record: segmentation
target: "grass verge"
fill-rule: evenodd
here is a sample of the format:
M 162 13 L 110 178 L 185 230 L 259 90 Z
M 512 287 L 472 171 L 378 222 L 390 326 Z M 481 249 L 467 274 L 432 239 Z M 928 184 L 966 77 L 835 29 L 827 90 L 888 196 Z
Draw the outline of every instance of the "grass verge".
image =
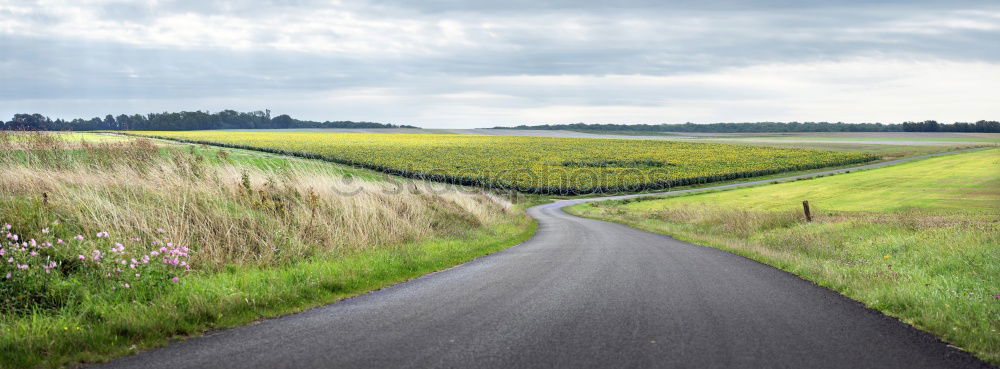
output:
M 340 258 L 319 258 L 281 267 L 254 267 L 189 277 L 152 300 L 141 304 L 119 301 L 94 304 L 84 302 L 59 314 L 51 314 L 41 311 L 17 318 L 5 317 L 0 335 L 0 362 L 4 368 L 25 367 L 56 367 L 77 362 L 99 362 L 169 343 L 173 339 L 198 334 L 205 331 L 245 325 L 256 320 L 293 313 L 378 289 L 477 258 L 523 242 L 534 233 L 534 224 L 528 218 L 471 232 L 459 238 L 443 238 L 390 248 L 370 249 Z

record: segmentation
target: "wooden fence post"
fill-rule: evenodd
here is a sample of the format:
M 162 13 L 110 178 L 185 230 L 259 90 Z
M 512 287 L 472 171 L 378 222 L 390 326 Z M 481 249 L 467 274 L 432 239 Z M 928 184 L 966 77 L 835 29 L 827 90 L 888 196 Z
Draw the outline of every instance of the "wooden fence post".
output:
M 803 201 L 802 204 L 804 212 L 807 222 L 811 222 L 812 218 L 811 215 L 808 201 Z

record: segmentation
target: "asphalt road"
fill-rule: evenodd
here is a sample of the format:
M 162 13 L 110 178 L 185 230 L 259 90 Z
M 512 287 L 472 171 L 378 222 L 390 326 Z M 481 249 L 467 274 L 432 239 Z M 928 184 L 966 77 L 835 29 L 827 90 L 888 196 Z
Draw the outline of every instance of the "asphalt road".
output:
M 107 368 L 662 368 L 968 368 L 990 366 L 925 334 L 836 293 L 769 266 L 720 250 L 697 246 L 622 225 L 567 215 L 561 208 L 590 199 L 558 202 L 534 207 L 528 213 L 539 221 L 538 233 L 528 242 L 459 266 L 371 293 L 301 313 L 191 339 L 102 365 Z

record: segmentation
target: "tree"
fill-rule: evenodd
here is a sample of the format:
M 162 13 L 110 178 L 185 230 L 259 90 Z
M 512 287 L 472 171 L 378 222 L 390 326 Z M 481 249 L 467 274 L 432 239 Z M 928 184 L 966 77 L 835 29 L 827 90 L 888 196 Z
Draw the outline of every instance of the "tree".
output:
M 197 111 L 170 112 L 128 115 L 120 114 L 116 117 L 109 114 L 102 119 L 96 117 L 88 120 L 78 118 L 70 121 L 58 120 L 54 122 L 41 114 L 16 114 L 10 122 L 0 121 L 0 129 L 51 130 L 189 130 L 248 128 L 259 129 L 286 128 L 417 128 L 412 126 L 367 122 L 334 121 L 320 122 L 298 120 L 284 114 L 271 118 L 271 110 L 247 112 L 238 112 L 231 110 L 225 110 L 215 113 Z
M 112 115 L 108 114 L 104 119 L 103 121 L 104 127 L 101 129 L 106 129 L 111 130 L 118 129 L 118 127 L 117 123 Z

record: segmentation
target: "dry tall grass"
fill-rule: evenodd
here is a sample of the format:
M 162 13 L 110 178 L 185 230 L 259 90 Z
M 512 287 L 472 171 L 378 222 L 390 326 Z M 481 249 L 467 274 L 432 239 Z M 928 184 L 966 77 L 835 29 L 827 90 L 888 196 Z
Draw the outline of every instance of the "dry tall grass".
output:
M 0 132 L 0 208 L 3 212 L 40 213 L 31 216 L 3 215 L 1 221 L 22 222 L 21 229 L 38 229 L 55 220 L 87 232 L 107 231 L 122 235 L 150 235 L 161 227 L 172 240 L 196 248 L 191 265 L 213 269 L 235 264 L 267 264 L 307 258 L 318 254 L 348 252 L 375 246 L 384 247 L 436 236 L 456 235 L 473 228 L 502 221 L 513 216 L 510 202 L 491 194 L 430 187 L 424 184 L 352 180 L 315 170 L 315 166 L 295 165 L 283 170 L 264 170 L 220 155 L 221 164 L 191 150 L 160 146 L 147 140 L 94 144 L 69 143 L 47 134 L 13 134 Z

